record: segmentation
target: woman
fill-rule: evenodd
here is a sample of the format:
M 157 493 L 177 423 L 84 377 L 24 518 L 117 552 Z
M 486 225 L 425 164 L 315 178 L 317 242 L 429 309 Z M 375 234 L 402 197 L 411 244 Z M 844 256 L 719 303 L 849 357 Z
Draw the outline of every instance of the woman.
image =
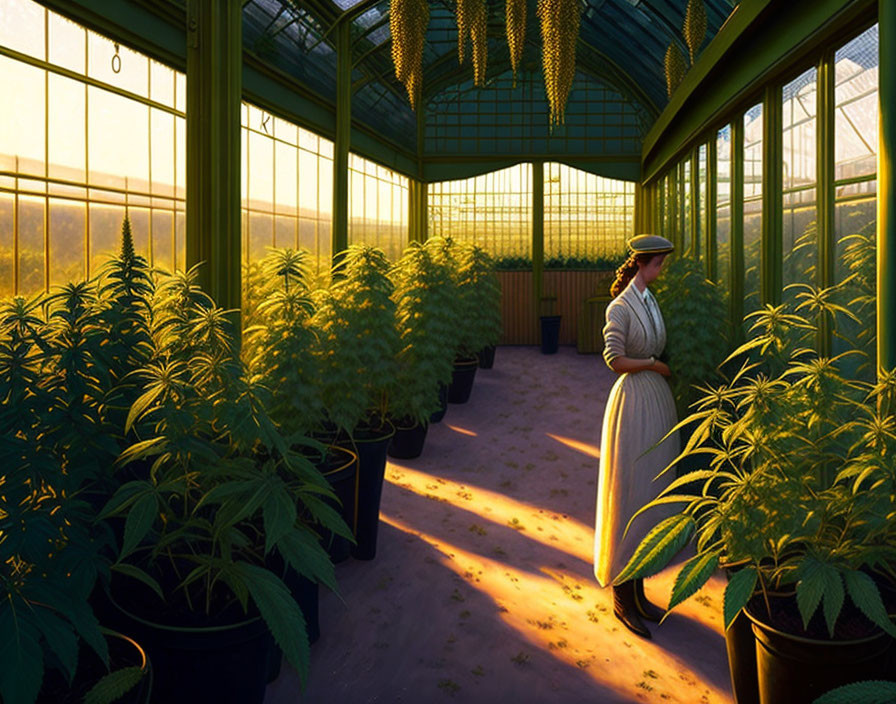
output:
M 612 301 L 606 309 L 604 360 L 619 376 L 609 394 L 603 420 L 597 501 L 594 555 L 595 575 L 602 586 L 606 586 L 622 570 L 649 529 L 657 523 L 659 508 L 640 514 L 623 538 L 629 519 L 674 479 L 670 472 L 654 481 L 655 477 L 676 458 L 679 448 L 677 432 L 648 452 L 677 422 L 674 400 L 665 377 L 670 375 L 669 367 L 657 358 L 665 348 L 666 334 L 662 316 L 648 286 L 660 273 L 665 257 L 674 247 L 668 239 L 654 235 L 639 235 L 628 242 L 631 253 L 624 265 L 617 270 L 617 277 L 611 288 Z M 641 579 L 614 584 L 614 614 L 630 630 L 646 639 L 652 636 L 640 618 L 659 621 L 664 612 L 646 600 Z

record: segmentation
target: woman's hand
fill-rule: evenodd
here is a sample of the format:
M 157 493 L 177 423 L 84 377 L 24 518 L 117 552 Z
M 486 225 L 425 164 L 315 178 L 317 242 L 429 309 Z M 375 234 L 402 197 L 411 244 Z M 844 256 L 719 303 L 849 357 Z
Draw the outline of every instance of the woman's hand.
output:
M 666 377 L 671 377 L 671 371 L 667 364 L 657 359 L 651 369 L 657 372 Z

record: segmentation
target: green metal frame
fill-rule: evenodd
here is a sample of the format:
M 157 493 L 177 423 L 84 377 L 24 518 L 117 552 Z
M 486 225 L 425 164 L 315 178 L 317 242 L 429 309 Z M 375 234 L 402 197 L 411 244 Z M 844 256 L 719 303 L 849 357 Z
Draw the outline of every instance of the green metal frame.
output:
M 760 260 L 760 300 L 762 304 L 778 305 L 781 300 L 783 274 L 782 249 L 783 225 L 783 150 L 782 137 L 783 127 L 782 88 L 778 82 L 766 86 L 763 101 L 762 222 Z
M 534 308 L 536 315 L 540 315 L 540 306 L 543 295 L 544 241 L 544 161 L 533 161 L 532 195 L 532 249 Z
M 883 370 L 893 370 L 896 366 L 896 278 L 893 274 L 896 270 L 896 187 L 894 183 L 893 162 L 896 149 L 896 72 L 890 70 L 896 63 L 896 5 L 890 0 L 879 0 L 880 66 L 886 69 L 879 72 L 879 136 L 878 159 L 877 230 L 877 335 L 878 369 Z
M 817 277 L 816 284 L 820 289 L 834 285 L 835 271 L 835 98 L 835 55 L 833 50 L 827 50 L 817 64 L 816 142 L 817 236 L 818 246 Z M 817 343 L 820 354 L 830 355 L 832 348 L 832 333 L 830 323 L 826 315 L 820 325 Z
M 743 340 L 742 322 L 744 313 L 744 143 L 744 113 L 740 112 L 731 123 L 731 185 L 730 208 L 731 215 L 730 236 L 730 273 L 729 310 L 731 326 L 731 341 L 736 344 Z
M 336 100 L 336 128 L 334 146 L 332 249 L 333 263 L 337 265 L 337 258 L 348 246 L 348 202 L 350 197 L 349 188 L 348 160 L 351 143 L 351 22 L 340 20 L 336 30 L 337 75 Z
M 694 148 L 691 156 L 690 179 L 691 199 L 690 197 L 691 209 L 690 226 L 691 244 L 690 255 L 695 258 L 699 258 L 700 251 L 699 232 L 700 199 L 699 188 L 699 146 Z
M 241 28 L 241 9 L 238 4 L 220 3 L 215 0 L 189 0 L 187 8 L 187 33 L 186 188 L 186 254 L 188 266 L 204 263 L 199 272 L 199 282 L 220 307 L 231 311 L 238 331 L 241 300 L 241 123 L 240 119 L 242 35 Z
M 877 0 L 814 0 L 810 3 L 783 3 L 770 0 L 742 0 L 729 19 L 689 71 L 644 140 L 642 158 L 644 180 L 653 179 L 680 155 L 692 147 L 702 134 L 716 125 L 719 116 L 741 108 L 754 96 L 756 87 L 772 81 L 793 66 L 840 38 L 847 38 L 875 19 Z
M 704 231 L 705 235 L 706 258 L 705 256 L 707 278 L 715 282 L 719 281 L 718 274 L 717 212 L 716 204 L 718 195 L 717 191 L 718 179 L 717 139 L 711 137 L 707 142 L 707 171 L 706 206 L 705 210 L 706 218 Z

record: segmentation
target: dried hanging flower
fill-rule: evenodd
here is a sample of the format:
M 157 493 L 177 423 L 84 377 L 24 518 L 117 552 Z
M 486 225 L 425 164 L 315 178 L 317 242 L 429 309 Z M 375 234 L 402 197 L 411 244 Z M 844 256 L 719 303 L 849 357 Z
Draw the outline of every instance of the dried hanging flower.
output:
M 473 48 L 474 78 L 474 84 L 480 87 L 484 86 L 486 73 L 487 57 L 487 25 L 488 13 L 485 0 L 478 0 L 472 8 L 473 12 L 471 19 L 471 25 L 470 29 Z
M 505 10 L 506 28 L 506 33 L 512 68 L 513 73 L 514 87 L 516 86 L 516 76 L 523 52 L 525 41 L 527 14 L 527 0 L 506 0 Z
M 396 77 L 406 88 L 412 108 L 416 109 L 422 86 L 422 70 L 423 48 L 427 26 L 429 21 L 429 8 L 427 0 L 390 0 L 390 28 L 392 40 L 392 55 Z
M 550 125 L 561 124 L 564 120 L 565 107 L 575 74 L 576 66 L 576 46 L 579 34 L 580 16 L 579 0 L 538 0 L 537 13 L 540 21 L 543 46 L 543 68 L 546 91 L 550 107 Z
M 703 0 L 689 0 L 686 11 L 683 28 L 683 34 L 689 50 L 691 65 L 694 63 L 697 51 L 705 38 L 707 27 L 707 18 L 705 6 Z
M 669 46 L 665 55 L 665 70 L 667 86 L 667 93 L 670 98 L 683 79 L 686 71 L 686 66 L 685 59 L 677 45 L 673 41 Z

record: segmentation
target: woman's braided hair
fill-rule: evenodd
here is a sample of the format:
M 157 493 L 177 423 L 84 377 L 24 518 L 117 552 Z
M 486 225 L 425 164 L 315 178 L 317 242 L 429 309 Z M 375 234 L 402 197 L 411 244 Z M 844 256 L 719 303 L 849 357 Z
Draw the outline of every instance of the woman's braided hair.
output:
M 616 277 L 610 288 L 611 297 L 615 298 L 626 288 L 631 280 L 638 272 L 639 269 L 638 262 L 645 264 L 658 254 L 652 253 L 641 253 L 631 252 L 626 260 L 616 271 Z

